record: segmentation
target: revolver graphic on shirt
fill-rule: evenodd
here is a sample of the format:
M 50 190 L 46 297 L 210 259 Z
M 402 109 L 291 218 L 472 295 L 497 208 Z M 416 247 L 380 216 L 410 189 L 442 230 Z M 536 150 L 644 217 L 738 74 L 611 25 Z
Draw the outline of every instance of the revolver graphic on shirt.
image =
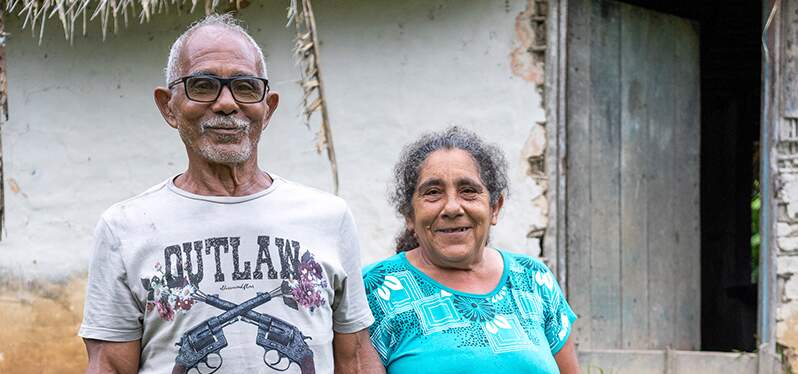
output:
M 313 359 L 313 353 L 305 341 L 310 338 L 304 336 L 298 328 L 278 318 L 250 310 L 243 314 L 243 321 L 259 326 L 256 340 L 256 344 L 264 348 L 263 362 L 269 367 L 277 371 L 284 371 L 293 363 L 298 364 L 302 374 L 315 374 L 315 367 Z M 233 310 L 237 305 L 210 294 L 204 302 L 220 309 L 227 310 Z M 267 358 L 270 352 L 276 352 L 276 358 L 271 363 Z
M 312 352 L 305 341 L 306 337 L 294 326 L 273 316 L 256 312 L 252 309 L 269 301 L 275 297 L 285 294 L 285 285 L 269 293 L 260 293 L 253 298 L 238 305 L 214 295 L 198 294 L 196 299 L 226 311 L 220 315 L 212 318 L 192 328 L 184 334 L 177 344 L 180 348 L 172 374 L 193 373 L 210 374 L 220 370 L 223 361 L 219 352 L 228 345 L 222 329 L 230 324 L 234 323 L 240 319 L 259 327 L 255 343 L 264 348 L 263 362 L 269 367 L 278 371 L 284 371 L 293 363 L 297 363 L 303 374 L 315 374 L 315 369 Z M 276 359 L 271 362 L 266 358 L 271 351 L 276 352 Z M 284 299 L 287 305 L 296 308 L 294 299 Z
M 258 293 L 256 296 L 239 305 L 233 304 L 233 308 L 229 308 L 223 313 L 193 327 L 183 335 L 177 344 L 180 348 L 172 374 L 185 373 L 193 370 L 202 373 L 213 373 L 219 369 L 223 361 L 219 352 L 229 344 L 223 333 L 223 328 L 228 325 L 237 321 L 242 314 L 271 300 L 273 295 L 267 293 Z M 207 369 L 200 370 L 200 362 Z

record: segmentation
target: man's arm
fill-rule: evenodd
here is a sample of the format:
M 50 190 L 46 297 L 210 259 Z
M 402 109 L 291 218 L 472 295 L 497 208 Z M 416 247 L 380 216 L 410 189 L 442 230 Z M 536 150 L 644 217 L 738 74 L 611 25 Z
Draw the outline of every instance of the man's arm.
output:
M 554 357 L 559 369 L 562 374 L 580 374 L 581 370 L 578 363 L 573 337 L 569 336 L 566 342 L 560 350 L 556 353 Z
M 385 369 L 370 340 L 367 328 L 360 331 L 349 334 L 334 332 L 333 343 L 335 374 L 370 373 L 385 373 Z
M 133 374 L 138 373 L 141 348 L 141 341 L 139 340 L 124 342 L 115 342 L 90 339 L 84 339 L 88 355 L 88 363 L 87 374 L 104 374 L 108 373 L 121 374 Z

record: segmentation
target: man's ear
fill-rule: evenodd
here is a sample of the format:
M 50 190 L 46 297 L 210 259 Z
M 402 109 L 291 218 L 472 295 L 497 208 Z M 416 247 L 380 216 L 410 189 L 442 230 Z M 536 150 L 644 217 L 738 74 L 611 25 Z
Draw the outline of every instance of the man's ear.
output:
M 177 121 L 175 115 L 170 106 L 169 103 L 172 97 L 171 90 L 165 87 L 157 87 L 154 92 L 154 99 L 157 106 L 160 112 L 167 123 L 171 127 L 177 129 Z
M 269 122 L 271 117 L 275 111 L 279 103 L 279 94 L 275 91 L 269 91 L 269 92 L 264 100 L 265 100 L 267 107 L 267 111 L 262 127 L 264 129 L 266 128 Z
M 504 201 L 504 197 L 502 193 L 499 197 L 495 204 L 491 208 L 491 225 L 496 225 L 498 221 L 498 216 L 500 211 L 503 206 Z

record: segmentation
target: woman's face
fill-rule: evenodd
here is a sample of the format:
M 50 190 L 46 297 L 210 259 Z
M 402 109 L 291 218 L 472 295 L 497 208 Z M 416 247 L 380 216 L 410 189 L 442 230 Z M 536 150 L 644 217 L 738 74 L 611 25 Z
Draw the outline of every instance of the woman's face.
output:
M 419 178 L 412 202 L 414 217 L 406 219 L 407 227 L 415 232 L 420 246 L 426 257 L 436 265 L 453 265 L 471 262 L 480 256 L 487 242 L 490 226 L 495 224 L 502 204 L 502 198 L 497 202 L 495 208 L 490 206 L 489 192 L 486 186 L 482 183 L 476 162 L 468 152 L 458 149 L 443 149 L 431 153 L 422 165 Z

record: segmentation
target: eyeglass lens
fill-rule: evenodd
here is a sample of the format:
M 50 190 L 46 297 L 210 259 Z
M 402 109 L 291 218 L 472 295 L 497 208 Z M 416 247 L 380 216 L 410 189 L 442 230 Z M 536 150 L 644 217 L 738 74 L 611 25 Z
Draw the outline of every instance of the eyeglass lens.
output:
M 252 103 L 261 101 L 264 97 L 265 83 L 258 79 L 243 77 L 230 80 L 229 87 L 234 99 L 239 102 L 246 103 Z M 187 95 L 190 100 L 209 102 L 216 100 L 220 92 L 222 85 L 220 81 L 212 77 L 191 77 L 185 81 Z

